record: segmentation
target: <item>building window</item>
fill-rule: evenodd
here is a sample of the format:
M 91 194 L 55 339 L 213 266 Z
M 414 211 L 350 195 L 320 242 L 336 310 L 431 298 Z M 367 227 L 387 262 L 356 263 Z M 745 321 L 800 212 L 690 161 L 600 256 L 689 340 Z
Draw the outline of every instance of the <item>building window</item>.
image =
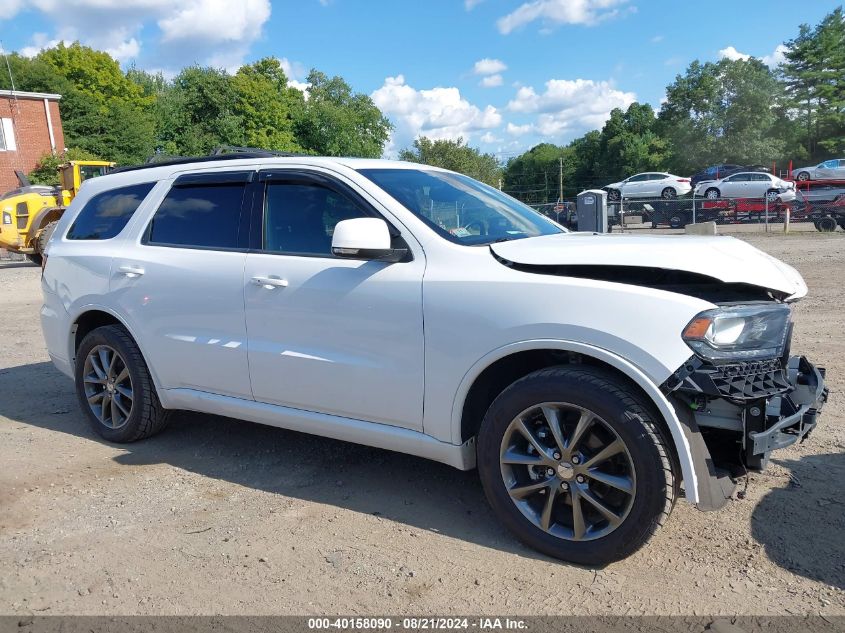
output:
M 12 119 L 8 118 L 0 119 L 0 151 L 14 151 L 16 148 L 14 133 L 14 128 Z

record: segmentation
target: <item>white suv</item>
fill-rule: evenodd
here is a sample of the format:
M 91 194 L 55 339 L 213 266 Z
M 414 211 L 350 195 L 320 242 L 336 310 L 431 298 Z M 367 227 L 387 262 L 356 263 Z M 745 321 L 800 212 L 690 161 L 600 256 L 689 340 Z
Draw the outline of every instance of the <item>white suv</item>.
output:
M 80 404 L 98 433 L 108 441 L 131 442 L 161 431 L 174 409 L 218 414 L 423 456 L 466 470 L 477 466 L 487 497 L 501 521 L 526 543 L 551 556 L 596 566 L 627 556 L 641 546 L 666 519 L 680 493 L 704 510 L 722 506 L 733 488 L 724 468 L 763 468 L 771 451 L 799 440 L 813 428 L 826 395 L 822 372 L 802 357 L 790 356 L 791 303 L 807 292 L 798 272 L 741 241 L 726 237 L 600 235 L 569 232 L 501 192 L 459 174 L 426 166 L 377 160 L 230 155 L 119 171 L 86 183 L 54 232 L 44 264 L 42 326 L 51 358 L 59 369 L 75 379 Z

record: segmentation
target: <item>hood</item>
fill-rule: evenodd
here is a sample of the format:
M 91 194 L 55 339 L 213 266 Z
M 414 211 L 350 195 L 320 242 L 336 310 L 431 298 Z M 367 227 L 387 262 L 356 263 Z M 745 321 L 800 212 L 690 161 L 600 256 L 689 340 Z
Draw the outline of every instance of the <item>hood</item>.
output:
M 736 238 L 724 236 L 649 235 L 601 234 L 575 232 L 536 237 L 491 244 L 490 249 L 501 259 L 523 266 L 552 267 L 626 267 L 638 269 L 660 269 L 668 271 L 680 271 L 713 279 L 728 284 L 746 284 L 784 295 L 789 299 L 798 299 L 806 294 L 807 288 L 800 274 L 790 266 Z

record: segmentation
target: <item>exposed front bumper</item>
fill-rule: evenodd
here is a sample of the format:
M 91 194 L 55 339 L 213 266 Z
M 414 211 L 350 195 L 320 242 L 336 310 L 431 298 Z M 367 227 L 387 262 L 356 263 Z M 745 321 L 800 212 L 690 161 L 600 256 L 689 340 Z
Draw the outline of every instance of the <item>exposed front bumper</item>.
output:
M 771 451 L 787 447 L 807 437 L 816 426 L 818 414 L 828 399 L 828 389 L 825 385 L 825 373 L 823 368 L 817 368 L 803 356 L 794 356 L 789 359 L 785 372 L 791 389 L 787 392 L 769 399 L 766 406 L 764 430 L 747 432 L 747 454 L 757 456 L 767 456 Z
M 693 357 L 663 385 L 664 392 L 676 398 L 676 407 L 689 412 L 698 428 L 736 434 L 736 440 L 741 444 L 744 464 L 749 468 L 764 469 L 771 452 L 791 445 L 806 438 L 816 426 L 819 413 L 828 398 L 824 369 L 816 367 L 803 356 L 793 356 L 786 359 L 773 359 L 714 365 Z

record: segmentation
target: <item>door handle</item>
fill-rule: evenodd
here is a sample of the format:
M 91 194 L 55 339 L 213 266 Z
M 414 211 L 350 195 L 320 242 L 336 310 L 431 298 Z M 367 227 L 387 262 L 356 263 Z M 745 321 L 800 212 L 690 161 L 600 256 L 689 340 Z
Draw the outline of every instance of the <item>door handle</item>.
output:
M 122 274 L 130 278 L 134 278 L 142 276 L 146 272 L 143 268 L 135 266 L 127 265 L 123 265 L 118 268 L 118 271 Z
M 256 276 L 251 279 L 253 284 L 264 288 L 268 290 L 273 290 L 276 288 L 283 288 L 288 286 L 288 280 L 275 277 L 270 277 Z

